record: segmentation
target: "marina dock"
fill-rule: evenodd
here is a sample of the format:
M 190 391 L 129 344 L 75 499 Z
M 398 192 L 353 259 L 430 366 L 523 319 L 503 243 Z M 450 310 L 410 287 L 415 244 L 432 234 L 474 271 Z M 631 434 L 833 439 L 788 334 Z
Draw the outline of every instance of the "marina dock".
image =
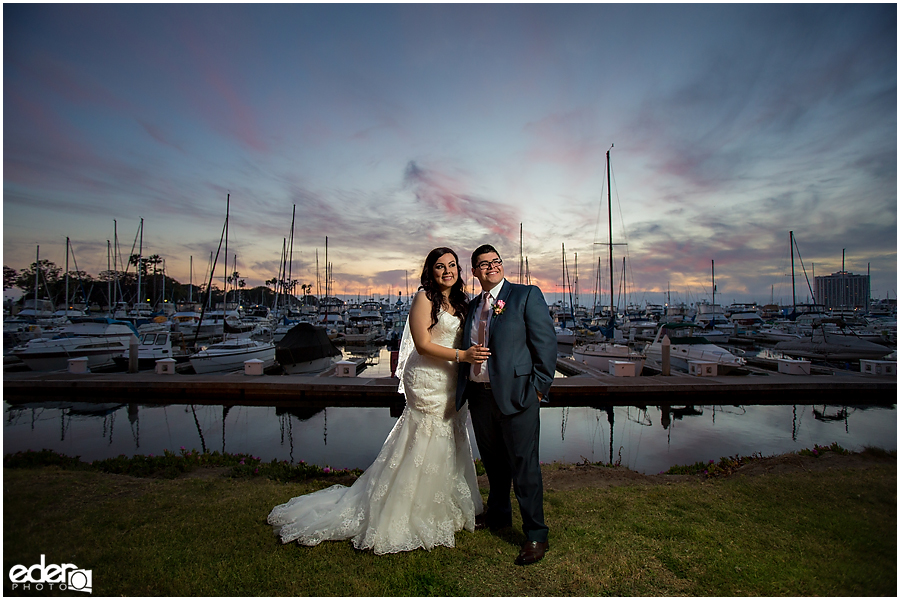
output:
M 395 406 L 404 401 L 397 391 L 398 379 L 389 377 L 365 377 L 364 371 L 356 377 L 267 375 L 251 376 L 243 373 L 195 375 L 160 374 L 150 371 L 135 373 L 105 373 L 31 372 L 4 372 L 4 397 L 10 404 L 52 398 L 93 402 L 113 399 L 133 402 L 256 405 L 277 406 Z M 831 374 L 789 375 L 755 369 L 749 375 L 705 377 L 674 373 L 668 376 L 614 377 L 588 368 L 570 359 L 560 358 L 559 371 L 578 374 L 554 379 L 548 406 L 638 406 L 670 404 L 688 405 L 792 404 L 866 405 L 893 405 L 897 399 L 897 381 L 895 376 L 875 376 L 846 371 Z

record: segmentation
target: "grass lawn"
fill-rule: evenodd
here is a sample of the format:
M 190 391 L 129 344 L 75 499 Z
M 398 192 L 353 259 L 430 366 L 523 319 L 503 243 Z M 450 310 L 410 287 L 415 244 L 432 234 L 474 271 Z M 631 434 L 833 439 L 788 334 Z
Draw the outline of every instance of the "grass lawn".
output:
M 542 562 L 523 568 L 512 563 L 524 538 L 518 526 L 501 532 L 457 533 L 456 547 L 381 556 L 355 550 L 349 542 L 327 542 L 314 548 L 279 544 L 265 520 L 272 507 L 293 497 L 335 483 L 329 477 L 287 484 L 260 477 L 232 477 L 226 469 L 205 468 L 171 480 L 50 467 L 4 468 L 4 595 L 80 595 L 73 591 L 11 589 L 8 572 L 15 564 L 34 565 L 44 553 L 47 564 L 71 563 L 93 572 L 93 596 L 212 596 L 597 596 L 897 596 L 897 485 L 895 455 L 853 463 L 853 467 L 743 476 L 739 473 L 725 478 L 673 477 L 670 483 L 583 487 L 545 492 L 546 520 L 551 529 L 550 550 Z

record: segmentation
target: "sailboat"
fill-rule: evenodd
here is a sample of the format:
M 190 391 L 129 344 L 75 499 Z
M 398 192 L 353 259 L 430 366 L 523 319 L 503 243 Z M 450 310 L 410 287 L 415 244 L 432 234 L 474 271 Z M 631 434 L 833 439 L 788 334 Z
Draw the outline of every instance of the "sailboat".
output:
M 557 339 L 557 344 L 572 346 L 576 340 L 574 316 L 574 303 L 570 297 L 570 309 L 568 312 L 565 302 L 565 295 L 570 289 L 567 282 L 568 278 L 568 273 L 565 256 L 565 247 L 562 243 L 563 286 L 564 291 L 561 309 L 556 314 L 556 321 L 555 328 Z
M 606 371 L 610 371 L 610 361 L 626 361 L 635 363 L 635 376 L 640 375 L 644 365 L 645 357 L 642 353 L 635 350 L 626 345 L 612 342 L 594 342 L 583 345 L 576 345 L 573 350 L 574 359 L 590 366 Z M 614 295 L 613 269 L 613 248 L 611 206 L 611 191 L 610 150 L 606 152 L 607 164 L 607 185 L 609 209 L 608 215 L 609 231 L 610 296 L 610 316 L 606 326 L 600 329 L 601 333 L 609 339 L 614 337 L 616 317 L 616 311 Z
M 715 263 L 712 259 L 712 304 L 705 300 L 701 301 L 697 306 L 697 314 L 695 319 L 696 323 L 703 328 L 703 336 L 713 342 L 718 342 L 722 343 L 726 342 L 730 333 L 734 333 L 734 325 L 728 321 L 722 308 L 715 300 L 716 289 L 715 276 Z
M 223 341 L 209 346 L 190 356 L 190 363 L 197 374 L 230 371 L 242 369 L 247 360 L 262 360 L 264 369 L 273 365 L 275 360 L 275 347 L 273 343 L 230 337 L 223 317 Z M 225 240 L 225 252 L 227 258 L 227 237 L 230 201 L 230 193 L 227 198 L 225 223 L 222 236 Z M 207 294 L 211 294 L 212 282 L 215 266 L 214 261 Z M 225 292 L 227 300 L 227 260 L 224 274 Z

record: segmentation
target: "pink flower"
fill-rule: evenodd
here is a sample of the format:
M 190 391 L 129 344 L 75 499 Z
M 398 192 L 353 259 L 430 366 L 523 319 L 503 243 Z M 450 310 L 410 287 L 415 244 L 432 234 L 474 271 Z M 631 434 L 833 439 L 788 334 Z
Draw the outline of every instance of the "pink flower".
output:
M 505 310 L 505 306 L 506 304 L 504 300 L 498 300 L 493 307 L 493 315 L 497 316 L 501 315 Z
M 331 469 L 328 467 L 324 467 L 323 470 L 324 473 L 327 474 L 331 473 Z

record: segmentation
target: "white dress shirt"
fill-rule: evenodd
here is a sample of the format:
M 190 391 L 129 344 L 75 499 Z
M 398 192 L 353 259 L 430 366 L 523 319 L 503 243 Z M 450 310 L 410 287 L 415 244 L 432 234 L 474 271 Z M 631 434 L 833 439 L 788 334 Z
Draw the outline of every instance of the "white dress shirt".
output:
M 481 322 L 480 314 L 483 307 L 483 303 L 487 300 L 482 293 L 482 301 L 477 305 L 472 323 L 472 328 L 470 334 L 472 343 L 478 343 L 478 333 Z M 475 382 L 488 383 L 490 382 L 488 371 L 488 360 L 481 364 L 481 372 L 476 375 L 473 368 L 470 370 L 470 380 Z M 496 304 L 500 291 L 506 280 L 502 279 L 499 283 L 488 292 L 492 304 Z M 485 331 L 489 330 L 493 312 L 489 312 L 485 326 Z M 488 339 L 488 348 L 490 348 L 490 339 Z M 469 367 L 474 367 L 474 364 Z

